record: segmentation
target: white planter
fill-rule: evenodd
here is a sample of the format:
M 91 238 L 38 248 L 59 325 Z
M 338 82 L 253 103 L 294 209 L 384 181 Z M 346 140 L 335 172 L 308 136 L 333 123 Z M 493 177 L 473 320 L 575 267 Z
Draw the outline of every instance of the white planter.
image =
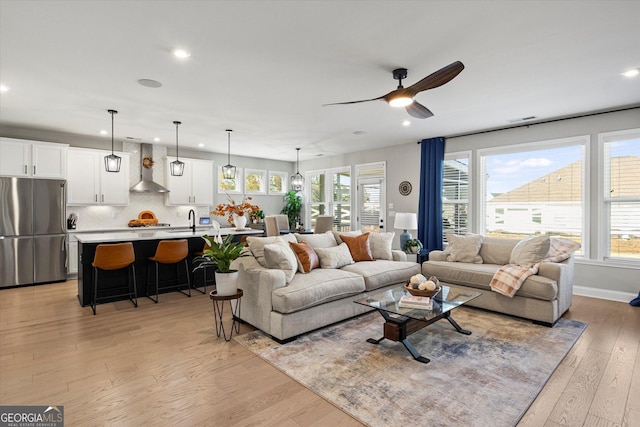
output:
M 217 295 L 221 296 L 225 296 L 234 295 L 237 291 L 238 271 L 233 271 L 229 273 L 221 273 L 216 271 L 215 274 Z
M 246 226 L 247 220 L 247 216 L 246 214 L 241 216 L 234 214 L 233 215 L 233 222 L 236 228 L 241 229 L 245 228 Z

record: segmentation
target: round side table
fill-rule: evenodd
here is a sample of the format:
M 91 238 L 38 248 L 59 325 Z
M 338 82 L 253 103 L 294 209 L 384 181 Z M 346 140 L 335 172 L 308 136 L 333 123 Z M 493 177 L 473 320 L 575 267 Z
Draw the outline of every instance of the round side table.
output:
M 239 318 L 241 306 L 241 299 L 243 295 L 243 290 L 238 288 L 236 293 L 232 295 L 222 296 L 217 295 L 217 291 L 211 291 L 209 294 L 213 304 L 216 333 L 219 338 L 221 333 L 225 340 L 226 341 L 230 341 L 235 330 L 237 335 L 240 331 L 240 323 L 237 319 Z M 227 301 L 232 315 L 232 319 L 231 329 L 228 337 L 227 337 L 223 322 L 223 317 L 225 301 Z M 232 300 L 236 300 L 235 308 L 232 302 Z

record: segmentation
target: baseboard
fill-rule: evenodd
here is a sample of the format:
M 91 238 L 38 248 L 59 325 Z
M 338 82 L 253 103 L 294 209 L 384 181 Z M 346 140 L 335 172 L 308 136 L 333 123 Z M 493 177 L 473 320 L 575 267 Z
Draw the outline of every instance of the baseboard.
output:
M 604 289 L 595 288 L 580 286 L 573 286 L 573 294 L 575 295 L 584 296 L 608 300 L 623 302 L 629 302 L 638 296 L 638 294 Z

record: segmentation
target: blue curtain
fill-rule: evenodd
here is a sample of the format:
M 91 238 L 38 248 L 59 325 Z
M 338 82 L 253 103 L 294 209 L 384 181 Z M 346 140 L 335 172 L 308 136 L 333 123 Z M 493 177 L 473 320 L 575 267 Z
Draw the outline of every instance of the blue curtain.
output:
M 430 250 L 443 249 L 442 222 L 442 203 L 443 169 L 445 142 L 445 137 L 438 137 L 420 141 L 421 147 L 420 186 L 419 198 L 418 221 L 418 238 L 423 244 L 424 249 Z

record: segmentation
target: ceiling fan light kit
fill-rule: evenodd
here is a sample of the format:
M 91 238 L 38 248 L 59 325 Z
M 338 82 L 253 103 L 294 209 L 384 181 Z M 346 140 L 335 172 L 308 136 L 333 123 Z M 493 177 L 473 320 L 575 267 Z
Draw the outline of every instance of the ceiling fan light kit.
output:
M 375 98 L 364 100 L 325 104 L 326 105 L 339 105 L 352 104 L 380 100 L 385 100 L 391 107 L 404 107 L 410 115 L 416 118 L 423 119 L 433 116 L 433 113 L 427 108 L 413 98 L 420 92 L 441 86 L 450 81 L 454 78 L 465 68 L 461 61 L 456 61 L 431 74 L 407 88 L 403 87 L 402 82 L 407 76 L 407 68 L 400 68 L 393 70 L 393 78 L 399 81 L 398 87 L 385 95 Z

